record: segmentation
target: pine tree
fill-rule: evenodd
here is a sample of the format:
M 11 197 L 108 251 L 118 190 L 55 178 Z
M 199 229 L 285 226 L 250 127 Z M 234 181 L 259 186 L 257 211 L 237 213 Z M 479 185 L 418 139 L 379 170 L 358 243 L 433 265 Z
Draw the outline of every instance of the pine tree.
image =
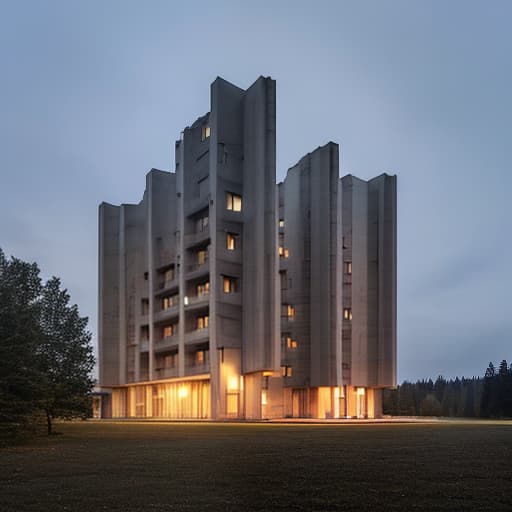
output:
M 40 404 L 46 415 L 48 432 L 52 434 L 52 422 L 54 417 L 61 417 L 66 418 L 79 415 L 86 415 L 90 407 L 90 395 L 93 385 L 91 374 L 94 364 L 94 359 L 90 343 L 91 334 L 86 330 L 88 319 L 80 317 L 77 306 L 69 304 L 70 297 L 66 290 L 60 290 L 60 279 L 53 277 L 43 286 L 42 295 L 40 323 L 43 335 L 37 353 L 39 369 L 43 377 L 41 383 L 42 398 Z

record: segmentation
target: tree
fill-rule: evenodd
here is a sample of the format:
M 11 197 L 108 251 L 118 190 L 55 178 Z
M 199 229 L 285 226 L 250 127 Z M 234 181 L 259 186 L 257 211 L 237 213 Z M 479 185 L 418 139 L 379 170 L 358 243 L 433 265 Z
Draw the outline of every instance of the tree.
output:
M 94 366 L 94 359 L 90 343 L 92 335 L 86 330 L 88 319 L 80 316 L 76 305 L 69 305 L 70 297 L 66 290 L 60 290 L 60 280 L 54 276 L 43 286 L 40 316 L 40 322 L 42 337 L 37 351 L 38 365 L 42 375 L 41 388 L 42 396 L 40 404 L 46 415 L 48 434 L 52 434 L 52 422 L 55 417 L 69 418 L 74 416 L 87 414 L 90 408 L 90 395 L 94 383 L 91 377 L 91 372 Z
M 26 427 L 39 397 L 38 383 L 40 378 L 35 360 L 35 354 L 40 337 L 39 319 L 39 300 L 41 289 L 41 282 L 37 265 L 24 262 L 14 258 L 8 260 L 0 248 L 0 427 L 4 434 L 10 435 L 18 433 Z
M 442 411 L 440 402 L 437 399 L 434 394 L 428 394 L 423 400 L 421 404 L 420 410 L 422 416 L 440 416 Z

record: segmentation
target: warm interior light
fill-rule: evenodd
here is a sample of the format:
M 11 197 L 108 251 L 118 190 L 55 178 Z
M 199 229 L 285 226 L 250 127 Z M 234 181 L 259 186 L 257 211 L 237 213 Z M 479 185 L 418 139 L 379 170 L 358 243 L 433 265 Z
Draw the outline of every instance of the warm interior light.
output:
M 178 390 L 178 396 L 180 399 L 185 398 L 188 396 L 188 390 L 186 386 L 181 386 Z
M 263 371 L 262 373 L 263 377 L 269 377 L 273 375 L 273 372 L 271 371 Z
M 228 390 L 233 391 L 237 391 L 239 382 L 238 376 L 234 375 L 235 376 L 230 376 L 228 379 Z
M 365 394 L 365 388 L 360 387 L 358 388 L 357 389 L 357 395 L 362 396 L 366 395 Z
M 264 388 L 261 392 L 261 405 L 267 405 L 267 390 L 265 389 Z

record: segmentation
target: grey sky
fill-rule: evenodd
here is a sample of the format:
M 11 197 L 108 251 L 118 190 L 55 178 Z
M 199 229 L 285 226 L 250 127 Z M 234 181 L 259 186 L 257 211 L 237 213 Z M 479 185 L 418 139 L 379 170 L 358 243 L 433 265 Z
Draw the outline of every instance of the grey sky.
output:
M 366 179 L 385 171 L 398 174 L 399 234 L 398 310 L 399 379 L 482 374 L 489 360 L 512 359 L 511 242 L 510 215 L 512 120 L 512 37 L 510 29 L 512 2 L 457 1 L 291 2 L 51 1 L 0 1 L 0 246 L 8 254 L 39 263 L 45 276 L 59 275 L 96 333 L 97 253 L 97 205 L 102 202 L 139 202 L 149 168 L 174 169 L 173 143 L 183 128 L 209 109 L 209 85 L 217 75 L 245 88 L 261 74 L 277 80 L 278 179 L 303 155 L 330 140 L 340 144 L 342 174 L 350 173 Z

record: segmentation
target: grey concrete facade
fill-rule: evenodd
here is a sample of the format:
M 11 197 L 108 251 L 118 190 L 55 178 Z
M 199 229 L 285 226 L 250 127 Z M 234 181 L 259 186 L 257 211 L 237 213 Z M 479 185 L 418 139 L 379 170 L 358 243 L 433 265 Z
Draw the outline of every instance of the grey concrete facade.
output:
M 143 200 L 137 205 L 99 205 L 99 385 L 112 392 L 110 414 L 114 417 L 227 418 L 331 417 L 378 416 L 380 389 L 396 385 L 396 177 L 383 175 L 368 182 L 349 176 L 339 179 L 339 147 L 332 142 L 307 155 L 289 171 L 283 183 L 276 185 L 276 120 L 275 81 L 261 77 L 245 91 L 218 77 L 211 86 L 211 110 L 184 130 L 175 147 L 176 172 L 149 171 Z

